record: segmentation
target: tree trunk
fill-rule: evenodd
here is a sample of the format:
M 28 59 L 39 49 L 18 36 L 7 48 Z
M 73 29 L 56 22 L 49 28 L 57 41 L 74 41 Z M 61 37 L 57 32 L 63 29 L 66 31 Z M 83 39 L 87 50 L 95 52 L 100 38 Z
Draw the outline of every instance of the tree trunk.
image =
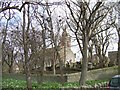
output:
M 56 72 L 56 65 L 55 67 L 56 61 L 56 56 L 55 47 L 54 50 L 54 54 L 53 58 L 54 56 L 53 61 L 53 73 L 55 76 Z
M 26 81 L 27 81 L 27 90 L 32 90 L 31 73 L 30 74 L 29 63 L 28 62 L 26 62 L 26 64 L 25 64 L 25 74 L 26 74 Z M 26 60 L 27 61 L 27 60 Z
M 60 84 L 64 84 L 65 80 L 63 74 L 64 74 L 63 71 L 63 65 L 64 67 L 63 62 L 59 57 L 60 69 L 61 79 L 62 83 Z
M 103 68 L 104 66 L 104 57 L 100 54 L 96 55 L 99 57 L 99 68 Z
M 117 55 L 118 67 L 118 73 L 120 76 L 120 29 L 119 27 L 118 34 L 119 39 L 118 42 L 118 51 Z
M 83 53 L 82 66 L 81 75 L 80 79 L 79 83 L 80 81 L 80 86 L 86 85 L 85 84 L 86 79 L 87 75 L 88 63 L 88 55 L 87 57 L 88 53 L 88 39 L 86 35 L 85 34 L 85 38 L 83 42 Z
M 27 40 L 27 35 L 28 35 L 25 29 L 25 20 L 26 20 L 25 15 L 26 13 L 25 12 L 25 8 L 24 6 L 23 15 L 23 28 L 22 26 L 23 30 L 23 33 L 22 31 L 23 35 L 23 47 L 24 51 L 25 65 L 25 72 L 27 85 L 27 90 L 32 90 L 32 84 L 31 80 L 30 67 L 29 68 L 30 62 L 28 58 L 28 53 Z M 29 20 L 28 19 L 28 24 L 27 31 L 29 28 Z M 27 17 L 29 18 L 29 16 Z M 29 9 L 28 8 L 28 10 L 29 10 Z M 29 13 L 28 12 L 28 14 L 29 14 Z
M 13 66 L 11 65 L 9 65 L 9 73 L 12 73 L 13 71 Z
M 58 51 L 58 47 L 56 45 L 55 48 L 58 59 L 57 57 L 58 61 L 59 59 L 60 70 L 61 80 L 61 84 L 64 84 L 65 80 L 63 74 L 64 74 L 63 71 L 63 61 L 61 59 L 60 55 Z
M 13 54 L 14 50 L 15 49 L 13 49 L 10 54 L 10 62 L 9 69 L 9 73 L 12 73 L 13 72 L 13 68 L 14 58 L 14 54 L 13 56 L 14 52 Z
M 42 34 L 43 46 L 43 57 L 41 63 L 41 67 L 39 68 L 41 68 L 40 72 L 41 70 L 40 75 L 40 82 L 38 83 L 42 83 L 43 81 L 43 77 L 44 71 L 46 67 L 44 66 L 45 58 L 46 46 L 45 37 L 46 39 L 45 34 L 45 30 L 42 30 Z

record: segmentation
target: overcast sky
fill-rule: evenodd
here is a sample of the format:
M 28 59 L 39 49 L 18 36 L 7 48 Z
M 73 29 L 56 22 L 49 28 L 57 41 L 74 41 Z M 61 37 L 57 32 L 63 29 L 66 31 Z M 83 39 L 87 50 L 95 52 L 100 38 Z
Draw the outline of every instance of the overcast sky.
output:
M 76 55 L 77 58 L 76 59 L 79 60 L 81 58 L 81 54 L 79 54 L 80 52 L 78 53 L 79 50 L 78 46 L 75 47 L 74 45 L 76 45 L 77 44 L 77 42 L 72 42 L 72 45 L 73 45 L 71 48 L 74 53 L 77 53 Z M 55 16 L 54 17 L 57 15 L 64 16 L 65 13 L 61 11 L 66 8 L 64 7 L 65 5 L 59 6 L 57 8 L 54 13 L 57 13 L 57 14 L 55 14 Z M 117 51 L 117 42 L 114 42 L 114 44 L 112 43 L 112 44 L 110 44 L 108 51 L 113 51 L 114 50 L 114 51 Z M 60 2 L 64 2 L 64 0 L 46 0 L 46 1 L 49 1 L 50 3 L 53 3 L 53 2 L 56 3 L 60 1 Z M 108 2 L 109 1 L 115 2 L 120 0 L 106 0 Z M 98 0 L 90 0 L 93 3 Z M 19 12 L 17 13 L 18 14 L 18 16 L 21 16 Z M 15 0 L 13 0 L 14 2 Z M 75 1 L 75 0 L 72 0 Z M 100 0 L 103 1 L 103 0 Z M 16 1 L 17 1 L 17 0 Z M 55 6 L 56 7 L 56 6 Z M 61 9 L 62 9 L 62 10 Z M 1 16 L 1 15 L 0 15 Z M 1 27 L 1 26 L 0 27 Z M 74 46 L 74 47 L 73 47 Z

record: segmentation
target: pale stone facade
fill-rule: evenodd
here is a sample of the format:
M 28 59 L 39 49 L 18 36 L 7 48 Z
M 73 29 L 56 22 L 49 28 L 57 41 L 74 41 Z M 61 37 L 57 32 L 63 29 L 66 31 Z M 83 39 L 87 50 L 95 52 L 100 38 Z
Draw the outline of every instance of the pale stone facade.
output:
M 60 57 L 60 58 L 63 62 L 64 65 L 69 62 L 69 65 L 71 63 L 75 63 L 75 55 L 71 49 L 71 39 L 69 35 L 66 31 L 67 30 L 63 31 L 60 41 L 58 48 L 59 52 L 58 50 Z M 45 62 L 44 63 L 45 67 L 49 67 L 53 65 L 53 60 L 57 66 L 59 64 L 59 60 L 58 59 L 54 59 L 55 57 L 55 55 L 54 48 L 48 48 L 47 50 L 46 48 L 45 57 Z

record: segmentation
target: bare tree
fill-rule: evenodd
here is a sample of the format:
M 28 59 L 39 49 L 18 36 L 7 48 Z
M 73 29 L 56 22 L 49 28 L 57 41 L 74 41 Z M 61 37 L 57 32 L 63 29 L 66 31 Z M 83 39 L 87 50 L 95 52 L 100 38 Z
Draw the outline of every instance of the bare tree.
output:
M 119 39 L 118 44 L 118 52 L 117 56 L 118 66 L 118 74 L 120 74 L 120 27 L 118 30 L 118 35 Z
M 64 29 L 65 26 L 63 22 L 64 22 L 64 18 L 63 20 L 59 19 L 57 19 L 61 17 L 59 16 L 56 18 L 52 18 L 55 16 L 51 14 L 54 14 L 53 10 L 57 9 L 55 7 L 52 11 L 51 9 L 47 4 L 46 8 L 47 6 L 46 12 L 47 10 L 48 19 L 47 20 L 48 30 L 50 33 L 50 37 L 52 44 L 52 45 L 54 51 L 54 55 L 55 53 L 53 60 L 53 70 L 54 72 L 53 73 L 55 74 L 55 69 L 56 61 L 58 60 L 59 61 L 60 71 L 62 81 L 62 85 L 63 84 L 65 80 L 64 81 L 63 70 L 66 58 L 66 54 L 65 49 L 66 51 L 66 44 L 64 47 L 64 60 L 61 59 L 59 51 L 60 51 L 59 43 L 59 39 L 60 35 L 59 37 L 60 33 L 60 31 L 62 28 L 64 32 L 66 29 L 65 27 Z M 54 24 L 55 25 L 57 26 L 55 28 Z M 55 24 L 56 22 L 58 24 Z
M 110 29 L 107 30 L 96 35 L 92 40 L 94 47 L 95 45 L 95 50 L 96 54 L 99 58 L 99 65 L 96 65 L 100 68 L 102 68 L 108 66 L 109 62 L 109 60 L 106 55 L 108 48 L 110 44 L 110 39 L 112 39 L 112 35 L 116 34 L 111 32 L 113 30 L 108 30 Z
M 62 25 L 59 21 L 59 20 L 54 18 L 56 20 L 54 21 L 53 19 L 53 12 L 51 9 L 51 6 L 50 8 L 47 2 L 46 3 L 46 4 L 43 8 L 42 6 L 42 11 L 44 12 L 40 12 L 36 10 L 34 13 L 38 23 L 40 24 L 40 29 L 42 29 L 42 33 L 43 45 L 43 53 L 47 53 L 48 49 L 46 48 L 49 46 L 53 47 L 52 48 L 53 57 L 52 60 L 53 71 L 54 75 L 56 72 L 55 68 L 56 64 L 56 62 L 58 59 L 61 64 L 60 65 L 62 75 L 61 73 L 62 77 L 63 75 L 61 66 L 64 65 L 60 62 L 63 62 L 59 59 L 61 59 L 59 53 L 59 49 L 58 44 L 59 40 L 60 26 L 62 26 Z M 43 54 L 42 57 L 46 57 L 47 56 L 43 56 L 47 54 Z M 56 23 L 54 23 L 54 26 L 53 23 L 54 22 L 58 22 Z M 48 43 L 49 41 L 50 45 L 48 45 Z M 45 61 L 45 58 L 43 58 L 44 60 L 42 61 Z M 54 7 L 53 11 L 54 9 L 55 9 Z M 48 39 L 48 42 L 47 41 Z
M 118 50 L 117 54 L 118 68 L 118 74 L 120 74 L 120 29 L 119 25 L 120 21 L 120 1 L 118 2 L 116 2 L 116 6 L 114 7 L 115 11 L 116 12 L 112 12 L 111 15 L 112 17 L 113 15 L 113 13 L 117 12 L 117 18 L 118 16 L 117 20 L 118 18 L 118 22 L 116 24 L 115 22 L 115 26 L 118 36 Z
M 45 6 L 49 6 L 50 5 L 43 4 L 40 2 L 24 2 L 21 4 L 16 4 L 18 3 L 13 4 L 12 2 L 5 2 L 7 3 L 2 2 L 2 7 L 0 9 L 0 13 L 1 13 L 5 12 L 9 10 L 10 12 L 10 10 L 17 11 L 21 12 L 23 16 L 22 19 L 22 26 L 21 24 L 22 30 L 22 35 L 19 36 L 23 38 L 16 38 L 16 42 L 18 42 L 17 46 L 15 46 L 20 48 L 22 47 L 21 53 L 20 53 L 22 60 L 23 58 L 22 62 L 24 63 L 23 65 L 25 70 L 27 85 L 27 89 L 30 90 L 32 89 L 31 72 L 31 67 L 30 67 L 32 60 L 35 60 L 35 59 L 39 60 L 41 56 L 39 56 L 39 55 L 35 57 L 34 55 L 36 54 L 35 51 L 36 49 L 38 54 L 39 51 L 40 53 L 40 49 L 38 50 L 37 51 L 38 46 L 35 46 L 38 44 L 33 44 L 33 41 L 31 37 L 32 34 L 33 35 L 34 43 L 36 43 L 35 40 L 35 35 L 30 33 L 31 28 L 30 26 L 31 22 L 34 28 L 34 25 L 32 21 L 33 20 L 29 20 L 31 19 L 29 18 L 36 18 L 36 22 L 38 20 L 40 28 L 39 29 L 44 32 L 42 32 L 42 37 L 41 37 L 43 41 L 42 42 L 43 45 L 41 45 L 39 46 L 43 48 L 44 57 L 43 55 L 43 60 L 41 62 L 43 63 L 41 64 L 42 70 L 42 75 L 44 72 L 44 63 L 45 59 L 46 45 L 46 31 L 48 27 L 46 26 L 49 26 L 45 24 L 49 23 L 50 26 L 50 24 L 47 20 L 49 19 L 43 15 L 39 12 L 38 11 L 39 17 L 38 17 L 35 15 L 35 17 L 34 16 L 30 16 L 30 14 L 32 15 L 30 11 L 30 9 L 32 5 L 35 6 L 39 6 L 37 5 L 41 6 L 41 5 L 45 7 Z M 51 24 L 49 32 L 51 31 L 53 32 L 49 34 L 51 35 L 49 36 L 54 37 L 50 39 L 54 39 L 54 40 L 51 40 L 56 43 L 54 44 L 56 47 L 57 53 L 59 56 L 57 45 L 56 46 L 57 38 L 55 42 L 55 39 L 55 38 L 54 34 L 53 30 L 51 26 L 54 26 L 52 25 Z M 7 22 L 4 34 L 3 41 L 3 48 L 1 49 L 4 49 L 4 45 L 6 40 L 7 33 L 8 21 L 11 19 L 9 18 Z M 45 13 L 48 11 L 46 9 L 46 12 Z M 12 48 L 11 51 L 13 52 Z M 3 58 L 4 59 L 6 57 L 3 57 Z M 36 63 L 38 61 L 35 61 L 35 62 Z M 10 67 L 12 65 L 11 63 Z M 36 14 L 37 13 L 33 13 L 35 14 Z M 39 10 L 38 8 L 37 10 Z M 1 55 L 3 56 L 5 55 Z M 14 42 L 15 44 L 15 41 Z
M 120 29 L 119 25 L 120 21 L 120 6 L 119 8 L 120 2 L 118 2 L 118 25 L 117 23 L 118 27 L 117 29 L 118 37 L 118 51 L 117 55 L 118 67 L 118 74 L 120 74 Z
M 24 2 L 24 3 L 23 2 L 21 6 L 19 4 L 17 5 L 16 3 L 13 5 L 13 3 L 12 2 L 3 2 L 1 1 L 0 5 L 1 3 L 0 13 L 6 11 L 6 10 L 10 10 L 11 9 L 17 10 L 21 12 L 23 8 L 26 4 L 31 4 L 30 2 Z M 33 4 L 33 3 L 32 4 Z M 20 7 L 20 8 L 19 8 Z
M 113 4 L 115 4 L 115 6 L 110 13 L 111 20 L 114 20 L 112 19 L 116 20 L 117 19 L 118 21 L 119 22 L 116 21 L 114 25 L 115 28 L 117 32 L 118 38 L 118 50 L 117 55 L 118 69 L 118 74 L 120 74 L 120 29 L 119 25 L 120 21 L 120 1 L 114 3 L 110 3 L 110 5 Z M 115 17 L 116 17 L 118 18 L 114 18 Z
M 19 68 L 19 72 L 24 72 L 22 73 L 26 72 L 24 70 L 25 63 L 24 62 L 23 51 L 22 53 L 23 49 L 22 50 L 23 46 L 23 41 L 22 34 L 21 27 L 17 28 L 19 27 L 15 28 L 11 31 L 10 35 L 11 33 L 11 37 L 9 37 L 11 41 L 13 44 L 12 44 L 15 49 L 14 50 L 15 55 L 16 54 L 14 58 L 14 65 L 15 65 Z
M 32 84 L 31 79 L 30 66 L 29 54 L 28 41 L 28 36 L 29 38 L 28 34 L 30 27 L 30 15 L 29 17 L 30 13 L 29 9 L 30 7 L 28 3 L 27 7 L 28 6 L 27 12 L 28 10 L 27 14 L 28 16 L 28 20 L 27 29 L 26 26 L 26 21 L 25 16 L 26 12 L 26 8 L 24 6 L 23 13 L 23 24 L 22 28 L 23 32 L 22 30 L 23 42 L 23 48 L 24 52 L 25 64 L 25 71 L 27 84 L 27 88 L 28 90 L 32 90 Z
M 9 30 L 12 26 L 12 24 L 10 28 L 10 20 L 14 19 L 14 11 L 8 10 L 6 12 L 2 12 L 2 14 L 0 18 L 1 18 L 1 26 L 2 40 L 2 64 L 6 63 L 9 67 L 9 72 L 13 71 L 12 70 L 12 68 L 14 60 L 13 61 L 14 56 L 13 53 L 14 55 L 13 51 L 14 53 L 14 48 L 12 47 L 15 47 L 11 44 L 14 43 L 10 40 L 8 40 L 10 39 L 6 37 L 10 37 L 8 35 L 9 32 L 10 34 L 10 30 Z M 3 18 L 5 21 L 6 19 L 6 23 L 4 26 L 4 23 L 2 23 Z M 4 27 L 2 27 L 3 24 Z M 7 51 L 8 49 L 9 51 L 10 52 Z
M 78 1 L 74 2 L 72 1 L 70 2 L 66 1 L 66 4 L 70 12 L 69 12 L 70 14 L 71 15 L 66 17 L 70 17 L 70 21 L 67 21 L 67 23 L 70 29 L 74 34 L 78 43 L 80 50 L 82 54 L 82 68 L 80 80 L 80 86 L 85 85 L 86 77 L 87 77 L 88 61 L 88 48 L 89 42 L 93 36 L 94 37 L 97 34 L 107 29 L 108 27 L 103 30 L 96 33 L 95 31 L 96 31 L 98 27 L 102 25 L 103 20 L 105 19 L 108 14 L 108 13 L 111 8 L 112 7 L 106 7 L 104 2 L 96 2 L 91 6 L 90 2 L 82 2 Z M 110 27 L 111 24 L 107 25 Z

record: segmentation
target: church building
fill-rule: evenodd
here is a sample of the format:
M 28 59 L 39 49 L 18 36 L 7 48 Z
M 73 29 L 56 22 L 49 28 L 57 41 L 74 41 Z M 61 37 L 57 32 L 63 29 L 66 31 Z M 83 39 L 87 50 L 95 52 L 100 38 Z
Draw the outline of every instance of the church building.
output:
M 54 48 L 50 48 L 46 49 L 45 56 L 44 66 L 47 67 L 51 67 L 53 64 L 54 61 L 56 66 L 58 65 L 59 67 L 60 61 L 61 59 L 64 65 L 68 64 L 66 63 L 72 64 L 70 63 L 75 63 L 75 55 L 71 49 L 71 38 L 69 34 L 68 34 L 66 30 L 64 30 L 61 36 L 59 45 L 57 46 L 59 51 L 58 51 L 60 56 L 60 60 L 59 61 L 57 57 L 55 60 L 56 55 L 55 57 L 55 53 L 54 50 L 55 52 Z

